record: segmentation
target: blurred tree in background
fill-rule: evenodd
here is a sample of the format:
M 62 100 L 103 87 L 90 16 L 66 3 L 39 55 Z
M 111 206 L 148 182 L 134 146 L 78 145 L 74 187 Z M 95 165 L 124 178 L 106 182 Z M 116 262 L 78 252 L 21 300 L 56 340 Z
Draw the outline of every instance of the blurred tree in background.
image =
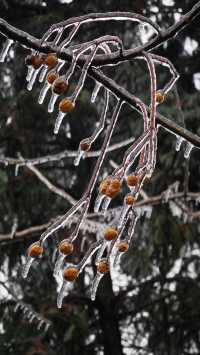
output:
M 31 355 L 59 354 L 82 355 L 91 354 L 120 355 L 124 354 L 185 355 L 200 353 L 200 283 L 199 274 L 200 262 L 198 218 L 191 221 L 174 215 L 174 209 L 170 203 L 164 203 L 154 206 L 151 219 L 141 218 L 136 229 L 137 238 L 124 258 L 121 271 L 117 271 L 112 280 L 107 275 L 100 285 L 96 301 L 92 302 L 89 296 L 89 284 L 93 276 L 93 266 L 89 266 L 66 298 L 61 310 L 56 309 L 56 283 L 52 275 L 52 254 L 56 244 L 52 237 L 49 243 L 49 253 L 43 262 L 34 266 L 27 280 L 21 278 L 21 268 L 27 246 L 40 237 L 40 230 L 6 240 L 3 235 L 11 233 L 14 220 L 18 222 L 18 231 L 47 223 L 53 218 L 64 213 L 70 206 L 67 202 L 47 189 L 28 168 L 22 167 L 16 175 L 15 168 L 1 164 L 0 174 L 0 249 L 0 284 L 0 354 Z M 89 79 L 81 94 L 78 105 L 72 118 L 65 121 L 57 137 L 53 135 L 55 114 L 48 114 L 45 107 L 36 104 L 39 88 L 30 93 L 26 91 L 24 57 L 28 51 L 16 45 L 15 54 L 11 53 L 5 64 L 1 65 L 0 76 L 0 137 L 0 153 L 5 156 L 16 157 L 20 154 L 24 157 L 32 158 L 60 152 L 67 149 L 75 151 L 81 138 L 91 133 L 101 103 L 88 105 L 94 82 Z M 68 3 L 60 0 L 2 0 L 0 4 L 0 16 L 13 25 L 40 38 L 50 25 L 68 18 L 92 12 L 123 11 L 137 12 L 151 18 L 164 29 L 173 24 L 181 14 L 186 12 L 197 2 L 190 0 L 140 0 L 136 1 L 124 0 L 87 1 L 75 0 Z M 199 54 L 200 36 L 199 18 L 172 40 L 155 51 L 171 60 L 180 74 L 177 89 L 181 99 L 179 103 L 175 89 L 170 93 L 159 111 L 168 118 L 186 126 L 192 132 L 200 135 L 200 127 L 198 123 L 200 104 L 200 58 Z M 175 151 L 175 138 L 160 127 L 159 135 L 157 167 L 150 183 L 144 187 L 148 196 L 158 195 L 177 180 L 180 184 L 180 190 L 200 192 L 200 157 L 197 150 L 193 152 L 189 161 L 184 160 L 183 153 Z M 94 159 L 85 159 L 78 168 L 74 167 L 72 157 L 39 166 L 40 171 L 51 181 L 77 199 L 82 195 L 94 166 Z M 113 68 L 106 68 L 106 72 L 120 84 L 148 102 L 148 85 L 147 74 L 142 63 L 129 62 Z M 116 24 L 111 28 L 108 22 L 99 26 L 88 25 L 83 33 L 84 40 L 95 37 L 99 32 L 107 34 L 118 34 L 122 37 L 126 48 L 140 44 L 138 30 L 129 22 Z M 115 131 L 112 144 L 139 134 L 142 122 L 137 114 L 127 108 L 123 111 L 127 121 L 121 120 Z M 40 316 L 51 321 L 51 325 L 46 332 L 43 325 L 39 330 L 36 317 L 31 324 L 20 308 L 14 313 L 14 309 L 19 302 L 26 302 Z M 125 148 L 108 154 L 100 178 L 111 172 L 113 162 L 120 163 Z M 166 75 L 160 68 L 159 80 L 164 82 Z M 76 244 L 76 256 L 80 256 L 81 248 Z M 88 240 L 96 235 L 88 232 Z M 99 150 L 99 143 L 93 148 Z M 58 239 L 64 236 L 57 233 Z

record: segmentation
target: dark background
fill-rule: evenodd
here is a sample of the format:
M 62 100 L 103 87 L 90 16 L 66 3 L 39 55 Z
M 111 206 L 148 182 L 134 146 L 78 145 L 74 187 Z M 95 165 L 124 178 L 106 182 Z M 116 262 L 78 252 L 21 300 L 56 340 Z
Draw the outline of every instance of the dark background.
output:
M 114 293 L 110 276 L 105 277 L 101 283 L 96 302 L 91 302 L 89 296 L 89 282 L 93 277 L 93 266 L 89 266 L 77 282 L 73 291 L 65 298 L 62 310 L 56 309 L 56 284 L 52 274 L 52 254 L 56 244 L 55 239 L 64 238 L 59 232 L 50 240 L 48 250 L 42 262 L 33 267 L 27 280 L 21 278 L 21 267 L 27 246 L 40 237 L 38 233 L 21 238 L 0 242 L 1 283 L 0 312 L 0 354 L 31 355 L 84 355 L 93 354 L 120 355 L 124 354 L 187 355 L 200 353 L 200 287 L 199 270 L 200 264 L 198 219 L 190 221 L 172 215 L 168 202 L 154 207 L 151 219 L 141 218 L 136 229 L 137 238 L 128 254 L 122 258 L 121 267 L 125 284 L 119 280 L 119 291 Z M 8 56 L 6 63 L 0 65 L 0 155 L 16 157 L 19 152 L 23 157 L 32 158 L 60 152 L 65 149 L 76 150 L 80 140 L 92 132 L 101 102 L 96 105 L 88 105 L 94 83 L 89 79 L 81 94 L 77 107 L 71 119 L 64 122 L 57 138 L 53 134 L 55 114 L 48 114 L 46 105 L 40 106 L 36 103 L 41 85 L 36 85 L 30 94 L 26 89 L 24 59 L 28 51 L 16 44 L 14 56 Z M 175 14 L 187 12 L 197 1 L 174 0 L 172 6 L 165 5 L 160 1 L 131 0 L 73 1 L 69 4 L 61 4 L 58 0 L 44 1 L 3 0 L 0 4 L 0 16 L 15 26 L 40 38 L 52 23 L 91 12 L 128 11 L 141 13 L 157 22 L 164 29 L 174 23 Z M 18 230 L 45 223 L 70 208 L 67 202 L 47 189 L 28 168 L 21 168 L 16 177 L 14 167 L 2 165 L 0 172 L 0 233 L 4 235 L 11 232 L 14 219 L 18 218 Z M 180 74 L 177 88 L 180 95 L 181 113 L 174 91 L 169 94 L 165 102 L 159 109 L 166 117 L 180 123 L 184 115 L 186 128 L 200 135 L 199 123 L 200 96 L 194 84 L 194 74 L 199 72 L 200 64 L 199 48 L 200 36 L 199 20 L 197 19 L 172 40 L 155 51 L 171 60 Z M 195 148 L 188 163 L 184 160 L 183 151 L 175 153 L 175 137 L 161 128 L 159 134 L 157 167 L 150 183 L 144 187 L 149 196 L 159 194 L 175 181 L 179 181 L 181 192 L 186 184 L 189 170 L 188 189 L 197 193 L 200 189 L 199 176 L 199 152 Z M 41 172 L 57 185 L 78 199 L 84 190 L 94 167 L 94 159 L 86 159 L 75 169 L 72 158 L 39 166 Z M 145 65 L 134 61 L 104 71 L 120 84 L 148 103 L 149 82 Z M 120 34 L 127 48 L 138 44 L 137 28 L 129 22 L 88 26 L 82 33 L 82 39 L 94 38 L 101 33 Z M 127 107 L 122 113 L 127 119 L 120 120 L 111 143 L 122 141 L 141 132 L 142 120 Z M 13 293 L 21 301 L 29 304 L 38 315 L 53 322 L 46 333 L 42 327 L 39 331 L 37 318 L 31 324 L 21 310 L 14 312 L 17 300 L 12 298 Z M 113 169 L 109 163 L 111 159 L 118 163 L 122 160 L 124 149 L 107 155 L 99 180 Z M 169 78 L 165 68 L 158 67 L 159 85 Z M 191 53 L 185 45 L 186 38 L 195 40 L 199 46 Z M 82 256 L 78 245 L 75 253 L 77 260 Z M 88 232 L 88 245 L 96 236 Z M 68 123 L 71 130 L 71 138 L 65 133 Z M 99 139 L 93 149 L 98 149 L 103 139 Z M 189 208 L 199 210 L 191 202 Z M 112 207 L 121 203 L 119 197 Z M 7 297 L 3 285 L 9 288 Z

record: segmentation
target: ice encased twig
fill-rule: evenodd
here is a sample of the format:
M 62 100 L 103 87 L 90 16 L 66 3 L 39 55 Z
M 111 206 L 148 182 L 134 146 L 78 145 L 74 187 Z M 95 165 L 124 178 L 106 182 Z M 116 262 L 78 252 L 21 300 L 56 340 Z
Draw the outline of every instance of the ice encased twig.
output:
M 3 47 L 0 53 L 0 61 L 1 63 L 4 62 L 9 50 L 10 50 L 10 48 L 12 45 L 14 41 L 8 38 L 7 38 L 5 42 L 4 43 Z

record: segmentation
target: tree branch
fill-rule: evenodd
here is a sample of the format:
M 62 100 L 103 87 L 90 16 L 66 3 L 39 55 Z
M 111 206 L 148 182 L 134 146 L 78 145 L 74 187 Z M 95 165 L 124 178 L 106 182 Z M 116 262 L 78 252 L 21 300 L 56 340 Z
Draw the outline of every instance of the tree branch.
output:
M 123 51 L 123 53 L 119 52 L 106 55 L 97 55 L 93 60 L 88 72 L 90 76 L 102 84 L 108 89 L 112 91 L 119 98 L 123 100 L 134 108 L 137 109 L 134 104 L 131 95 L 128 91 L 116 84 L 113 80 L 106 77 L 100 70 L 93 67 L 94 66 L 101 66 L 109 64 L 116 64 L 120 62 L 130 60 L 141 55 L 143 51 L 149 51 L 159 46 L 172 38 L 195 19 L 200 13 L 200 0 L 195 6 L 176 23 L 170 27 L 165 31 L 161 31 L 157 36 L 144 45 L 131 49 Z M 71 62 L 72 60 L 72 52 L 68 49 L 59 50 L 61 49 L 59 47 L 50 45 L 49 43 L 43 44 L 39 40 L 25 32 L 18 29 L 12 26 L 2 19 L 0 19 L 0 32 L 12 40 L 17 41 L 22 45 L 40 52 L 46 53 L 53 52 L 57 53 L 58 57 Z M 161 115 L 157 113 L 156 117 L 156 121 L 171 132 L 182 137 L 200 149 L 200 137 L 197 136 Z M 85 56 L 81 56 L 78 61 L 77 64 L 82 67 L 85 62 Z

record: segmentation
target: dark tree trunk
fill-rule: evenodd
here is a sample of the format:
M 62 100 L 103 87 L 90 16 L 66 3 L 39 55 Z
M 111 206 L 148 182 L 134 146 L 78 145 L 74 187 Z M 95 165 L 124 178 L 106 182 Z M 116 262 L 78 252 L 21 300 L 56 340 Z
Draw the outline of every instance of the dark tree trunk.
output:
M 102 332 L 104 348 L 104 355 L 123 355 L 123 351 L 121 341 L 121 333 L 120 333 L 118 317 L 117 318 L 118 313 L 115 296 L 113 292 L 111 278 L 108 276 L 106 276 L 100 286 L 97 299 L 97 306 L 99 313 L 99 319 Z

